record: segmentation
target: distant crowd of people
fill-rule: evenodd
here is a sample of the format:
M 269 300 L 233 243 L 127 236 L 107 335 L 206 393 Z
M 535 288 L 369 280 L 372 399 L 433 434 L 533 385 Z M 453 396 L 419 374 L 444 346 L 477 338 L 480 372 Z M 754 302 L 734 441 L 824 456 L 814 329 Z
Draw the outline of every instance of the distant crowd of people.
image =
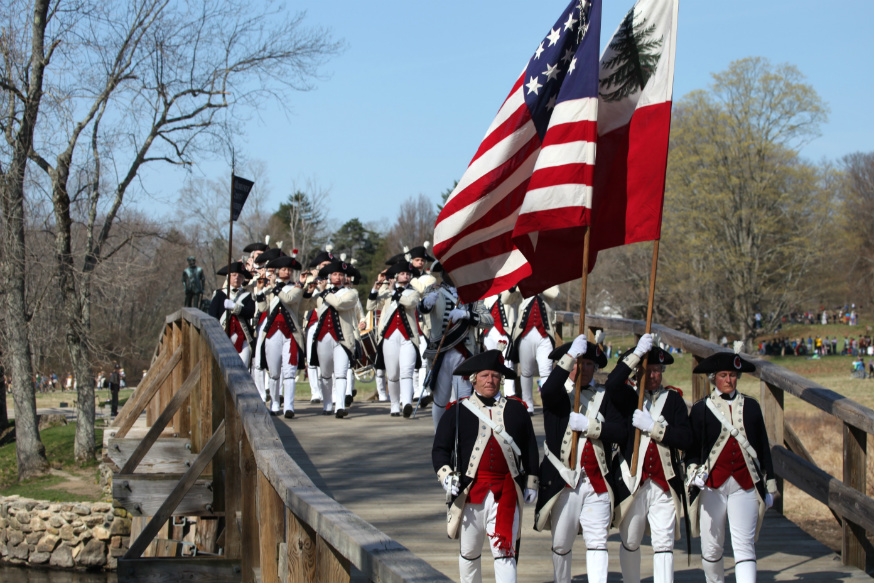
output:
M 858 338 L 845 336 L 841 342 L 837 336 L 809 335 L 806 339 L 802 337 L 791 338 L 787 337 L 781 337 L 759 342 L 758 350 L 761 355 L 788 356 L 829 356 L 833 355 L 856 356 L 874 356 L 874 347 L 870 333 Z

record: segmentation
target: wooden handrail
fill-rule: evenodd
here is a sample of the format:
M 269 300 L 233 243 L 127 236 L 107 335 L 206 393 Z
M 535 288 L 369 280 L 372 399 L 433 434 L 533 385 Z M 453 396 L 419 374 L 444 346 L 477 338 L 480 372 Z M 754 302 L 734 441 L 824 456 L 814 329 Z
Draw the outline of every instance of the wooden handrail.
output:
M 182 436 L 198 431 L 198 439 L 209 440 L 209 450 L 198 456 L 198 465 L 182 475 L 164 504 L 128 557 L 119 561 L 119 571 L 135 575 L 139 569 L 154 568 L 150 558 L 136 559 L 200 474 L 212 459 L 210 488 L 215 494 L 213 509 L 225 517 L 224 556 L 237 562 L 240 581 L 283 581 L 348 580 L 352 564 L 370 580 L 389 583 L 449 582 L 447 577 L 318 489 L 296 462 L 287 454 L 267 408 L 258 393 L 251 376 L 217 320 L 200 311 L 186 308 L 169 315 L 165 321 L 167 333 L 161 334 L 152 367 L 169 382 L 156 378 L 145 386 L 147 391 L 130 399 L 137 402 L 124 426 L 133 425 L 133 417 L 145 408 L 156 394 L 164 410 L 155 418 L 158 427 L 177 417 L 180 403 L 196 399 L 212 404 L 212 439 L 199 425 Z M 181 375 L 168 373 L 182 358 L 191 371 L 183 388 Z M 149 447 L 143 445 L 125 464 L 126 471 L 133 469 Z M 203 575 L 192 563 L 178 563 L 194 577 Z M 223 447 L 217 449 L 215 439 L 221 431 Z M 153 428 L 150 439 L 160 434 L 160 427 Z M 229 570 L 225 563 L 217 562 L 216 569 Z

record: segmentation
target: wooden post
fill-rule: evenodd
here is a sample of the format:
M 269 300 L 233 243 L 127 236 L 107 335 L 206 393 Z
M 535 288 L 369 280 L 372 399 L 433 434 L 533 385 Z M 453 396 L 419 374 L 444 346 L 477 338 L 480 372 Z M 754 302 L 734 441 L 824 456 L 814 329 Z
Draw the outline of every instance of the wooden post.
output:
M 782 390 L 761 380 L 760 383 L 760 399 L 768 437 L 772 445 L 784 445 L 784 394 Z M 783 478 L 776 476 L 777 494 L 774 500 L 773 509 L 783 514 L 783 504 L 784 482 Z
M 279 544 L 284 541 L 285 530 L 284 517 L 284 503 L 264 474 L 259 470 L 257 471 L 258 481 L 257 497 L 258 501 L 258 518 L 260 541 L 261 582 L 266 583 L 279 583 L 279 558 L 278 554 Z
M 303 582 L 308 583 L 316 580 L 317 563 L 316 559 L 317 547 L 317 538 L 314 530 L 294 515 L 291 510 L 286 508 L 286 530 L 287 552 L 287 564 L 288 568 L 287 577 L 287 582 Z
M 225 395 L 229 392 L 225 389 L 220 367 L 210 353 L 209 361 L 205 374 L 208 380 L 201 394 L 202 398 L 199 407 L 202 411 L 200 420 L 201 422 L 201 434 L 212 434 L 223 421 L 227 428 Z M 214 508 L 218 511 L 223 511 L 225 506 L 227 471 L 226 453 L 227 449 L 223 448 L 213 459 L 212 465 L 207 467 L 205 471 L 211 473 L 213 480 Z
M 710 392 L 709 387 L 709 382 L 706 374 L 692 374 L 692 402 L 694 403 L 708 396 Z M 693 370 L 704 358 L 697 355 L 693 355 Z
M 241 543 L 242 579 L 243 583 L 256 583 L 257 578 L 255 570 L 260 568 L 260 538 L 258 518 L 258 508 L 255 494 L 258 482 L 257 466 L 252 449 L 245 431 L 240 427 L 239 432 L 241 448 L 241 490 L 238 494 L 247 493 L 242 497 L 241 510 L 242 514 L 241 521 Z
M 193 326 L 185 319 L 180 319 L 176 331 L 179 337 L 179 343 L 183 348 L 182 359 L 178 368 L 179 372 L 179 377 L 174 377 L 177 382 L 174 382 L 173 391 L 178 391 L 185 379 L 187 379 L 191 369 L 191 348 L 188 328 Z M 175 415 L 173 421 L 173 426 L 178 437 L 186 438 L 190 438 L 190 412 L 189 414 L 190 399 L 186 399 Z
M 208 354 L 202 357 L 203 351 L 208 350 L 199 334 L 199 330 L 193 325 L 188 327 L 190 367 L 200 363 L 201 375 L 199 385 L 193 388 L 189 400 L 183 406 L 188 408 L 189 421 L 190 425 L 189 440 L 192 453 L 198 453 L 203 445 L 212 433 L 204 435 L 200 430 L 201 426 L 200 419 L 202 410 L 200 404 L 204 387 L 208 385 L 208 378 L 211 373 L 211 359 Z
M 321 537 L 319 536 L 317 542 L 317 574 L 316 583 L 348 583 L 350 580 L 350 561 L 342 555 Z
M 225 555 L 228 559 L 240 559 L 242 555 L 241 529 L 236 517 L 241 512 L 241 426 L 231 393 L 225 388 L 221 375 L 215 377 L 213 390 L 223 395 L 225 400 L 225 424 L 227 436 L 223 453 L 223 461 L 225 469 L 223 482 L 224 494 L 225 529 L 224 533 Z
M 843 422 L 843 480 L 844 484 L 866 494 L 867 455 L 867 432 Z M 856 566 L 862 570 L 866 570 L 866 548 L 868 544 L 865 530 L 859 524 L 852 522 L 852 517 L 844 515 L 843 526 L 842 549 L 842 560 L 843 564 Z

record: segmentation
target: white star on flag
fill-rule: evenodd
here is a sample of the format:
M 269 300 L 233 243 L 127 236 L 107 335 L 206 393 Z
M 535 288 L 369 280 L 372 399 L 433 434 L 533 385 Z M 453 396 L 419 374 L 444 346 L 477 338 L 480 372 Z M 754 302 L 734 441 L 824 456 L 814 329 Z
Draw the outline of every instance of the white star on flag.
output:
M 552 28 L 550 34 L 546 36 L 550 41 L 549 47 L 555 45 L 559 40 L 561 35 L 560 31 Z
M 565 28 L 565 32 L 566 31 L 573 28 L 577 21 L 573 17 L 573 13 L 569 13 L 568 18 L 568 19 L 564 24 Z
M 542 74 L 546 75 L 546 83 L 553 79 L 557 78 L 558 74 L 558 65 L 553 65 L 547 64 L 547 70 L 542 73 Z
M 532 93 L 539 95 L 538 91 L 543 85 L 538 82 L 537 78 L 532 76 L 526 86 L 529 90 L 529 94 Z
M 543 43 L 541 42 L 535 52 L 535 59 L 539 59 L 539 57 L 544 50 Z
M 547 103 L 546 105 L 547 109 L 551 110 L 555 108 L 556 101 L 556 97 L 554 94 Z
M 561 59 L 562 62 L 569 62 L 572 60 L 574 53 L 573 49 L 568 48 L 565 52 Z
M 568 74 L 572 73 L 574 71 L 577 59 L 574 57 L 571 62 L 568 70 Z

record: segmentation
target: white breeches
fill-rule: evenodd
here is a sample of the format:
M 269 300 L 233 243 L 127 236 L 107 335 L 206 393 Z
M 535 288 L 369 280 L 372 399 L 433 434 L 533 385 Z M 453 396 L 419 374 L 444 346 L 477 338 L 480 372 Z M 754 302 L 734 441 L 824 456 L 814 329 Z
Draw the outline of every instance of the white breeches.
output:
M 399 412 L 404 405 L 412 403 L 413 395 L 413 377 L 416 361 L 416 345 L 410 340 L 405 338 L 399 330 L 395 330 L 390 337 L 384 339 L 382 348 L 389 396 L 391 401 L 391 412 Z
M 708 583 L 722 583 L 724 576 L 720 573 L 723 559 L 726 517 L 729 523 L 738 583 L 755 583 L 755 568 L 749 574 L 747 568 L 738 569 L 737 564 L 750 561 L 753 566 L 756 559 L 755 536 L 758 519 L 758 495 L 755 489 L 743 490 L 732 476 L 723 485 L 716 489 L 706 487 L 701 490 L 700 524 L 701 544 L 701 555 L 703 560 Z M 741 573 L 746 573 L 745 577 L 741 578 Z M 708 563 L 716 564 L 708 567 Z
M 427 359 L 423 358 L 421 360 L 421 367 L 416 371 L 415 380 L 415 388 L 416 396 L 421 399 L 425 392 L 424 384 L 427 377 L 430 364 Z M 424 352 L 427 348 L 428 343 L 423 333 L 419 338 L 419 353 L 424 355 Z
M 250 364 L 251 350 L 249 343 L 244 341 L 242 349 L 239 354 L 245 366 L 249 367 Z M 238 334 L 234 334 L 229 338 L 232 344 L 236 343 L 238 339 Z
M 538 330 L 532 328 L 520 341 L 519 347 L 520 383 L 522 391 L 522 398 L 528 407 L 529 412 L 533 410 L 533 378 L 536 374 L 542 379 L 547 379 L 553 367 L 549 355 L 553 348 L 549 338 L 540 335 Z
M 607 579 L 607 542 L 611 513 L 609 493 L 595 493 L 590 481 L 583 475 L 577 487 L 573 489 L 566 487 L 560 494 L 550 514 L 552 537 L 552 554 L 555 583 L 570 583 L 571 579 L 572 547 L 579 528 L 582 527 L 583 537 L 588 551 L 596 551 L 593 555 L 587 554 L 587 566 L 588 580 L 594 583 L 604 583 Z
M 317 399 L 321 400 L 323 397 L 321 386 L 319 379 L 319 372 L 317 367 L 313 366 L 308 366 L 307 372 L 311 393 L 311 399 Z M 316 325 L 312 325 L 307 330 L 305 339 L 306 347 L 307 361 L 309 362 L 315 340 Z
M 378 368 L 375 372 L 375 382 L 377 390 L 378 398 L 379 402 L 384 402 L 388 400 L 386 389 L 386 384 L 385 371 Z
M 670 493 L 664 491 L 652 479 L 647 479 L 638 489 L 620 525 L 620 535 L 622 542 L 620 550 L 620 560 L 624 583 L 640 582 L 640 555 L 638 551 L 648 523 L 650 528 L 654 562 L 654 583 L 671 583 L 673 579 L 673 550 L 675 538 L 676 516 L 676 509 Z
M 494 499 L 493 495 L 490 491 L 482 504 L 465 504 L 460 529 L 460 554 L 459 558 L 460 578 L 461 583 L 482 583 L 481 565 L 482 548 L 487 534 L 494 534 L 498 503 Z M 489 543 L 492 555 L 495 561 L 495 573 L 496 583 L 516 583 L 516 562 L 512 556 L 505 556 L 505 552 L 496 547 L 496 538 L 489 536 Z M 517 504 L 515 511 L 512 540 L 515 542 L 519 527 L 519 509 Z
M 435 430 L 450 401 L 470 396 L 473 388 L 467 378 L 451 374 L 464 360 L 463 354 L 453 348 L 445 353 L 434 385 L 432 409 L 432 414 Z
M 282 333 L 276 332 L 269 338 L 265 339 L 265 355 L 268 367 L 268 387 L 270 392 L 271 406 L 271 411 L 276 412 L 280 411 L 280 404 L 279 395 L 282 390 L 284 397 L 284 410 L 293 410 L 293 406 L 288 402 L 293 400 L 293 394 L 296 384 L 294 379 L 297 370 L 296 366 L 289 364 L 290 352 L 292 345 L 291 337 L 284 337 Z
M 344 409 L 347 380 L 347 371 L 349 367 L 349 358 L 343 346 L 327 334 L 323 339 L 317 342 L 317 350 L 320 373 L 320 381 L 323 394 L 323 410 L 332 411 L 332 405 L 337 409 Z

